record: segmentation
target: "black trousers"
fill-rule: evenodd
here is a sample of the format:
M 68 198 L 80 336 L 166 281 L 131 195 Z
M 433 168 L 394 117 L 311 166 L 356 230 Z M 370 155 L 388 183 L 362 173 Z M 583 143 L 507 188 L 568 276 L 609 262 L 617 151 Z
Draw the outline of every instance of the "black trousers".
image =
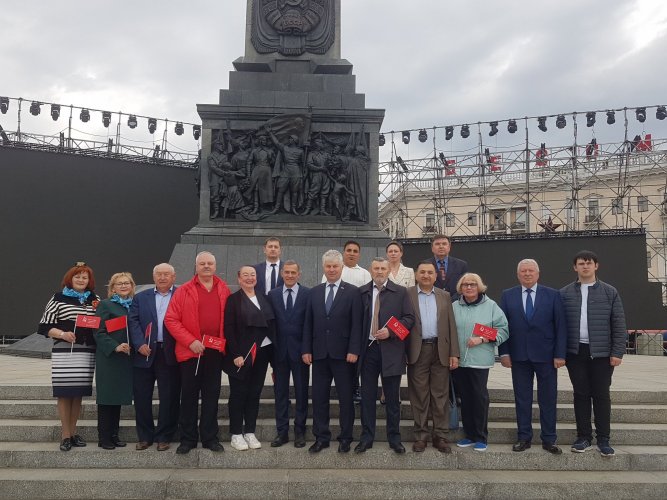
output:
M 220 395 L 222 366 L 222 354 L 216 350 L 206 349 L 205 353 L 201 355 L 198 371 L 196 376 L 197 357 L 180 363 L 181 385 L 181 403 L 179 420 L 181 431 L 181 443 L 196 446 L 199 437 L 204 445 L 219 440 L 218 411 L 218 400 Z M 198 404 L 201 395 L 201 413 L 199 417 L 199 429 L 197 426 Z
M 461 415 L 464 432 L 466 437 L 472 441 L 477 442 L 487 443 L 488 435 L 488 426 L 489 396 L 487 386 L 489 373 L 489 369 L 460 367 L 451 372 L 456 384 L 457 395 L 461 401 Z
M 151 443 L 156 442 L 171 442 L 178 426 L 180 402 L 180 374 L 178 366 L 171 366 L 166 363 L 163 347 L 163 343 L 156 343 L 156 350 L 152 365 L 145 367 L 133 366 L 133 387 L 136 428 L 138 440 Z M 152 404 L 154 387 L 157 380 L 159 404 L 157 427 L 154 422 Z
M 610 437 L 611 408 L 610 389 L 614 367 L 611 366 L 609 357 L 590 359 L 590 345 L 579 343 L 579 352 L 575 355 L 568 352 L 566 364 L 573 388 L 575 417 L 577 430 L 577 437 L 592 441 L 591 406 L 592 401 L 597 441 L 608 441 Z
M 269 362 L 272 358 L 273 346 L 268 345 L 258 349 L 255 361 L 243 380 L 229 376 L 230 393 L 229 402 L 230 431 L 231 435 L 240 434 L 255 433 L 261 393 L 264 383 Z
M 308 406 L 308 393 L 310 374 L 310 367 L 300 360 L 290 360 L 288 354 L 283 361 L 274 360 L 273 366 L 275 377 L 274 386 L 276 423 L 277 435 L 287 435 L 289 431 L 289 424 L 290 396 L 289 392 L 290 380 L 290 372 L 293 381 L 295 396 L 295 411 L 294 428 L 295 434 L 305 434 Z
M 312 384 L 313 428 L 313 434 L 319 442 L 329 443 L 331 439 L 331 432 L 329 427 L 330 415 L 330 392 L 332 380 L 335 382 L 340 410 L 339 422 L 340 426 L 340 434 L 337 438 L 339 442 L 351 442 L 355 415 L 352 393 L 353 366 L 344 359 L 340 360 L 328 358 L 313 361 Z
M 100 443 L 111 444 L 113 437 L 118 437 L 119 431 L 121 405 L 98 405 L 98 440 Z
M 387 439 L 390 444 L 397 444 L 401 442 L 400 429 L 400 385 L 401 375 L 382 377 L 382 358 L 380 345 L 376 341 L 369 346 L 365 354 L 361 368 L 361 411 L 362 433 L 360 442 L 373 443 L 375 437 L 378 384 L 378 379 L 381 375 L 386 405 L 387 427 Z

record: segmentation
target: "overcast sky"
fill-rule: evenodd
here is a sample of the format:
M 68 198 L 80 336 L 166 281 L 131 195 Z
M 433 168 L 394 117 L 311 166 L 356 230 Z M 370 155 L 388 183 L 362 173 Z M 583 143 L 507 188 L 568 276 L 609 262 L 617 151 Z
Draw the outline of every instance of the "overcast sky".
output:
M 556 1 L 488 0 L 453 2 L 437 0 L 342 0 L 342 56 L 354 64 L 358 92 L 366 95 L 366 107 L 387 109 L 383 131 L 397 130 L 591 110 L 667 104 L 667 1 L 661 0 L 560 0 Z M 227 88 L 232 61 L 243 54 L 246 0 L 209 0 L 152 2 L 121 0 L 103 4 L 88 0 L 3 2 L 0 36 L 0 95 L 198 123 L 196 103 L 217 103 L 219 88 Z M 599 141 L 623 141 L 622 118 L 611 128 L 600 114 L 594 131 L 585 127 L 580 116 L 579 143 L 587 143 L 594 133 Z M 66 118 L 53 123 L 46 108 L 39 117 L 30 116 L 25 105 L 22 115 L 22 131 L 54 134 L 68 127 Z M 547 139 L 554 144 L 570 144 L 573 138 L 570 117 L 566 128 L 559 132 L 551 119 L 548 134 L 541 136 L 531 119 L 531 145 Z M 667 123 L 656 121 L 654 108 L 642 126 L 630 115 L 630 136 L 646 131 L 665 138 Z M 498 147 L 524 142 L 523 128 L 511 137 L 502 123 L 497 137 L 488 138 L 488 125 L 482 128 L 485 143 Z M 100 114 L 94 114 L 87 125 L 73 119 L 76 136 L 115 134 L 115 128 L 102 129 Z M 452 152 L 476 147 L 476 125 L 470 140 L 463 141 L 456 130 L 455 139 L 445 144 L 441 130 L 435 147 Z M 136 130 L 122 129 L 123 139 L 153 146 L 144 121 Z M 171 145 L 195 152 L 198 148 L 188 128 L 180 139 L 169 130 Z M 414 133 L 409 148 L 397 141 L 397 150 L 405 159 L 423 155 Z M 7 130 L 16 130 L 16 103 L 12 101 L 9 114 L 0 116 L 0 124 Z

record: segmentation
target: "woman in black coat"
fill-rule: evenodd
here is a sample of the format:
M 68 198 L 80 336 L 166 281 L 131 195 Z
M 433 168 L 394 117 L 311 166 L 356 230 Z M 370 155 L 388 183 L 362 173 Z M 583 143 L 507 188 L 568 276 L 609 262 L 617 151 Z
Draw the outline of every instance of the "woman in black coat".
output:
M 229 405 L 231 445 L 236 450 L 258 449 L 262 446 L 255 436 L 256 422 L 258 414 L 260 397 L 264 384 L 268 365 L 273 355 L 273 344 L 275 337 L 274 315 L 271 305 L 263 295 L 255 293 L 254 288 L 257 282 L 256 271 L 252 266 L 242 266 L 238 273 L 238 281 L 241 289 L 228 298 L 225 309 L 224 322 L 224 329 L 226 344 L 225 370 L 229 377 L 230 391 Z

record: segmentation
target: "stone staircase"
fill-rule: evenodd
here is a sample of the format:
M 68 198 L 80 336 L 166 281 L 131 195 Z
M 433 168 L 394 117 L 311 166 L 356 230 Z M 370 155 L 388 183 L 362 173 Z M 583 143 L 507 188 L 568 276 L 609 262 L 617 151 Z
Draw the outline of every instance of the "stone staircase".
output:
M 569 445 L 575 438 L 571 391 L 559 391 L 559 440 L 564 450 L 563 456 L 553 456 L 542 450 L 536 437 L 533 448 L 521 454 L 510 451 L 515 437 L 513 395 L 510 389 L 491 389 L 489 449 L 483 453 L 454 447 L 452 455 L 443 455 L 430 447 L 422 454 L 411 453 L 411 411 L 407 402 L 402 404 L 402 435 L 409 453 L 399 456 L 391 451 L 385 441 L 384 406 L 378 406 L 377 442 L 366 454 L 337 454 L 335 445 L 315 456 L 288 444 L 275 450 L 267 444 L 275 435 L 271 387 L 263 389 L 257 435 L 264 444 L 262 450 L 238 452 L 228 447 L 227 386 L 223 386 L 220 407 L 221 430 L 226 452 L 218 454 L 199 448 L 184 456 L 175 455 L 175 446 L 165 452 L 134 450 L 135 435 L 132 407 L 123 407 L 120 438 L 131 442 L 127 448 L 105 451 L 96 446 L 96 406 L 93 398 L 84 402 L 79 430 L 90 446 L 65 453 L 58 451 L 59 421 L 49 385 L 4 385 L 0 387 L 0 498 L 411 498 L 560 498 L 564 497 L 667 498 L 667 392 L 644 390 L 613 391 L 612 433 L 616 456 L 603 459 L 594 449 L 583 454 L 570 453 Z M 332 400 L 332 433 L 337 434 L 338 405 Z M 450 434 L 451 442 L 462 437 L 461 430 Z M 539 434 L 538 414 L 535 408 L 535 434 Z M 402 387 L 402 400 L 407 401 L 407 389 Z M 361 434 L 358 419 L 354 436 Z

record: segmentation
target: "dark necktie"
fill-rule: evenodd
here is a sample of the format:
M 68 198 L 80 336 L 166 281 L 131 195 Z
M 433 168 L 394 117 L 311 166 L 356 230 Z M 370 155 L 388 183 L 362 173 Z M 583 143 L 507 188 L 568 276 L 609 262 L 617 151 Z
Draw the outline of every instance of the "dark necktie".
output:
M 440 279 L 444 282 L 446 278 L 445 260 L 441 260 L 439 261 L 440 265 L 439 271 L 440 277 Z
M 374 288 L 379 289 L 375 299 L 373 309 L 373 314 L 371 328 L 371 336 L 373 340 L 376 334 L 379 329 L 379 321 L 380 299 L 380 295 L 384 287 L 384 286 L 378 287 L 376 284 Z
M 326 298 L 325 305 L 325 310 L 328 315 L 330 311 L 333 304 L 334 298 L 334 292 L 335 284 L 329 284 L 329 289 L 330 289 Z
M 534 310 L 534 306 L 531 293 L 532 294 L 533 290 L 531 289 L 526 289 L 526 293 L 527 293 L 525 310 L 526 316 L 528 320 L 532 319 L 533 314 Z
M 272 269 L 271 272 L 271 290 L 275 288 L 276 286 L 276 264 L 274 263 L 275 264 L 271 264 Z
M 288 296 L 287 295 L 286 306 L 286 311 L 289 312 L 292 310 L 293 306 L 292 290 L 291 288 L 287 288 Z

